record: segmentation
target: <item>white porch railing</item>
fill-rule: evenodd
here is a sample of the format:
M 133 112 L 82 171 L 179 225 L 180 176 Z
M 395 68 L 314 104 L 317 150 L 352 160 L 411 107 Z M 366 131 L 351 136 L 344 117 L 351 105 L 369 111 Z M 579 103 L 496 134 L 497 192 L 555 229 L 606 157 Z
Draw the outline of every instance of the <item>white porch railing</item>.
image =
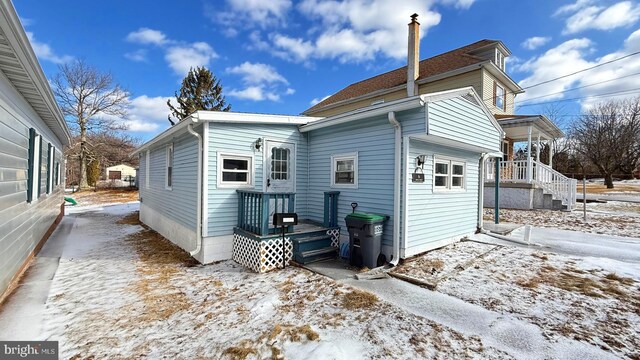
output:
M 500 182 L 510 182 L 533 183 L 552 194 L 554 199 L 558 199 L 571 210 L 576 203 L 577 189 L 577 180 L 569 178 L 554 170 L 549 166 L 530 158 L 529 160 L 504 161 L 500 161 Z M 485 165 L 485 181 L 490 181 L 494 182 L 496 180 L 495 171 L 495 160 L 488 160 Z

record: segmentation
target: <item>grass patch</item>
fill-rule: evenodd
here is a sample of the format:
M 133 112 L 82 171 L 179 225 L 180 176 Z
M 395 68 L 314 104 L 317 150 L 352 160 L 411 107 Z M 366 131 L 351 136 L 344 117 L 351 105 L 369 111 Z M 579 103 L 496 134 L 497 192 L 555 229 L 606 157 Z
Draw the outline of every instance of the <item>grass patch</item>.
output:
M 362 290 L 355 289 L 343 295 L 342 306 L 349 310 L 361 309 L 365 309 L 370 308 L 376 305 L 379 301 L 376 295 Z
M 636 282 L 633 278 L 627 277 L 622 277 L 614 273 L 608 273 L 604 278 L 608 280 L 614 281 L 626 285 L 632 285 Z
M 125 225 L 140 225 L 141 223 L 139 219 L 139 212 L 137 211 L 132 213 L 131 213 L 122 218 L 115 222 L 118 224 Z
M 80 190 L 72 194 L 66 194 L 75 199 L 79 205 L 83 205 L 91 203 L 95 204 L 104 203 L 125 203 L 139 200 L 139 193 L 137 189 L 133 188 L 118 188 L 114 189 L 101 189 L 97 190 L 91 189 Z
M 516 280 L 516 284 L 522 287 L 532 289 L 538 288 L 540 284 L 540 278 L 538 277 L 535 277 L 527 279 L 523 278 L 520 278 Z
M 254 348 L 249 340 L 244 340 L 237 346 L 229 347 L 223 351 L 223 355 L 225 355 L 229 358 L 236 360 L 245 360 L 250 355 L 257 355 L 258 353 L 256 349 Z

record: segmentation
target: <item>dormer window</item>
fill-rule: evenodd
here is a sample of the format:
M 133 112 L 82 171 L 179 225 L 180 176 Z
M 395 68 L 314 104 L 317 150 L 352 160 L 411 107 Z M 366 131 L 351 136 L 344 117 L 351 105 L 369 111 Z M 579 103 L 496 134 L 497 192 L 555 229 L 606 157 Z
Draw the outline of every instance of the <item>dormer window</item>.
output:
M 505 71 L 505 57 L 503 53 L 498 49 L 496 47 L 495 54 L 495 58 L 494 62 L 498 68 L 499 68 L 504 71 Z

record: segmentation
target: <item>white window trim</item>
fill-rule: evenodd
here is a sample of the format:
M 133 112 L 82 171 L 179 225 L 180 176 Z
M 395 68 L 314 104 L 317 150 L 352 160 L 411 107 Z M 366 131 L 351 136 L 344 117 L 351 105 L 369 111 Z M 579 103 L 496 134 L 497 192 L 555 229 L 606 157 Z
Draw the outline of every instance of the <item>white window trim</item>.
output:
M 504 87 L 500 84 L 496 82 L 496 93 L 494 101 L 495 102 L 495 106 L 496 108 L 501 110 L 502 111 L 506 111 L 506 92 L 505 87 Z M 502 89 L 502 94 L 500 97 L 498 94 L 498 89 Z M 502 106 L 498 106 L 498 98 L 502 102 Z
M 145 156 L 145 188 L 148 189 L 149 189 L 150 185 L 150 150 L 147 150 Z
M 47 194 L 51 194 L 53 192 L 54 182 L 54 170 L 55 172 L 54 165 L 55 147 L 51 146 L 49 150 L 48 157 L 48 165 Z
M 168 190 L 172 190 L 173 178 L 173 174 L 175 173 L 174 168 L 174 163 L 173 159 L 175 158 L 174 148 L 174 144 L 172 143 L 166 147 L 165 158 L 166 159 L 165 164 L 165 189 Z M 169 183 L 169 160 L 171 160 L 171 186 Z
M 58 188 L 59 187 L 61 183 L 61 166 L 60 159 L 55 165 L 55 170 L 57 175 L 55 179 L 55 184 Z
M 457 158 L 435 155 L 433 157 L 433 175 L 432 180 L 433 192 L 466 192 L 467 170 L 466 161 Z M 447 182 L 446 186 L 435 186 L 436 170 L 436 163 L 445 163 L 448 165 Z M 453 176 L 453 165 L 463 165 L 463 176 Z M 462 177 L 462 186 L 458 187 L 454 187 L 452 183 L 453 177 Z M 438 174 L 438 176 L 442 176 L 445 174 Z
M 216 167 L 217 175 L 217 188 L 237 189 L 242 188 L 254 188 L 255 170 L 255 161 L 253 153 L 249 153 L 217 152 L 217 163 Z M 232 159 L 245 160 L 249 160 L 248 169 L 248 175 L 247 182 L 233 182 L 223 181 L 223 158 Z
M 40 158 L 39 153 L 43 150 L 40 147 L 40 143 L 41 135 L 37 134 L 36 133 L 34 141 L 34 146 L 33 157 L 34 155 L 33 164 L 33 175 L 31 181 L 32 181 L 31 185 L 32 187 L 30 203 L 33 204 L 37 202 L 40 183 L 41 177 Z
M 330 184 L 331 188 L 341 188 L 358 189 L 358 152 L 351 152 L 353 153 L 337 154 L 331 156 L 331 163 Z M 335 180 L 336 162 L 340 160 L 354 160 L 354 184 L 336 184 Z

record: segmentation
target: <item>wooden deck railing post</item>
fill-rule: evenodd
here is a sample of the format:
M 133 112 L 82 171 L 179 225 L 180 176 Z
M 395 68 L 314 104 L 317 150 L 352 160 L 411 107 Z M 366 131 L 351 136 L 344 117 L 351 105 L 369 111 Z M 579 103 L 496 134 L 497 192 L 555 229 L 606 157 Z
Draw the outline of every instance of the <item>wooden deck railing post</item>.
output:
M 269 232 L 269 225 L 270 221 L 269 217 L 270 213 L 270 196 L 267 194 L 262 194 L 261 199 L 262 207 L 263 211 L 261 219 L 260 230 L 259 235 L 267 235 Z

